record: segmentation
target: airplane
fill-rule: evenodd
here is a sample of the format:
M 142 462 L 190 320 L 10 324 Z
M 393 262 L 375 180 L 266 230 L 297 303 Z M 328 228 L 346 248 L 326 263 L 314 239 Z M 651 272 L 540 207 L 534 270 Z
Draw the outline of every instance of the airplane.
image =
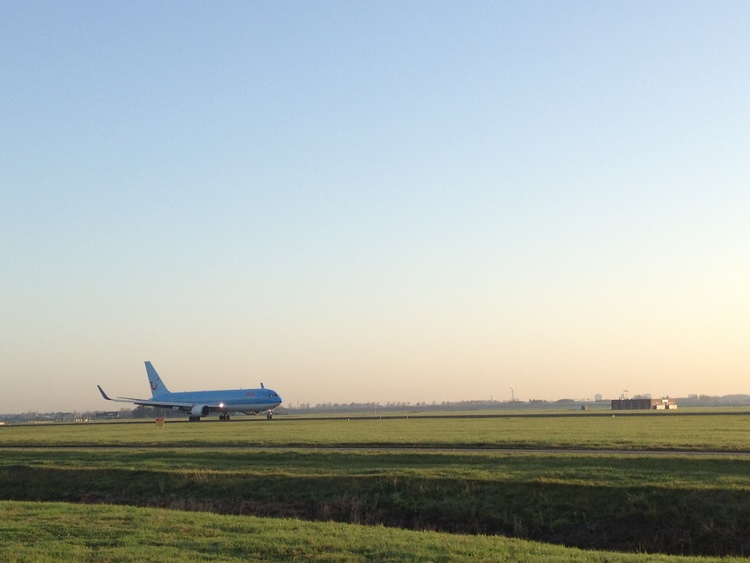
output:
M 105 393 L 101 386 L 97 386 L 103 398 L 110 401 L 131 403 L 140 405 L 177 410 L 190 413 L 189 421 L 196 422 L 212 413 L 219 413 L 219 420 L 224 421 L 230 420 L 230 413 L 237 412 L 248 414 L 257 414 L 267 410 L 267 419 L 272 419 L 274 408 L 281 404 L 282 399 L 274 390 L 266 389 L 262 383 L 260 389 L 243 389 L 177 392 L 170 392 L 150 362 L 146 360 L 145 364 L 152 395 L 152 399 L 141 399 L 121 397 L 112 399 Z

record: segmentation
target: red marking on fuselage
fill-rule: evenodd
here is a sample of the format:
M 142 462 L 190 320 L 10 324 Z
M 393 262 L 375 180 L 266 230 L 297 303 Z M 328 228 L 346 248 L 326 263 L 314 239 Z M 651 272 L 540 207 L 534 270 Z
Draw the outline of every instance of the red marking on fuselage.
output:
M 255 393 L 253 392 L 248 392 L 247 391 L 246 396 L 255 396 Z

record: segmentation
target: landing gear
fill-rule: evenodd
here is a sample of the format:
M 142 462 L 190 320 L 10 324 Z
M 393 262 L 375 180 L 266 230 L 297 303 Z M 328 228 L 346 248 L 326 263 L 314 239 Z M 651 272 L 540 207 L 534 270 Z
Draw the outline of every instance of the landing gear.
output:
M 189 422 L 199 422 L 201 418 L 200 416 L 195 416 L 191 415 L 190 417 L 189 415 Z
M 229 421 L 230 419 L 230 415 L 228 414 L 222 414 L 220 415 L 219 416 L 219 421 Z
M 266 416 L 267 420 L 272 420 L 273 416 L 273 412 L 271 411 L 269 411 Z

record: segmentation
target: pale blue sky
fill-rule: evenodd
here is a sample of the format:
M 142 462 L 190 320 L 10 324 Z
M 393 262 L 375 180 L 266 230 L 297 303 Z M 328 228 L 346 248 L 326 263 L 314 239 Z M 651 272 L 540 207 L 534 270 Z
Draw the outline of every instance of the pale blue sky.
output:
M 750 32 L 750 2 L 34 2 L 9 0 L 0 4 L 0 209 L 2 412 L 107 408 L 95 389 L 98 382 L 112 395 L 147 396 L 144 360 L 151 360 L 173 390 L 268 385 L 289 403 L 435 401 L 510 398 L 511 385 L 520 399 L 617 397 L 623 391 L 661 395 L 750 393 Z

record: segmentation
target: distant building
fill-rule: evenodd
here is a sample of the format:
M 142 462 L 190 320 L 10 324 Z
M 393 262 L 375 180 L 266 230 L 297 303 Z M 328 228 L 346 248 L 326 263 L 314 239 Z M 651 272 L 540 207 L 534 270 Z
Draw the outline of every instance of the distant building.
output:
M 93 419 L 120 419 L 120 411 L 98 411 L 94 413 Z
M 594 396 L 594 400 L 599 402 L 603 400 L 603 398 L 601 394 L 597 394 Z
M 632 399 L 618 399 L 610 401 L 612 410 L 672 410 L 677 408 L 677 405 L 674 399 L 666 398 L 659 399 L 645 398 L 636 398 Z

